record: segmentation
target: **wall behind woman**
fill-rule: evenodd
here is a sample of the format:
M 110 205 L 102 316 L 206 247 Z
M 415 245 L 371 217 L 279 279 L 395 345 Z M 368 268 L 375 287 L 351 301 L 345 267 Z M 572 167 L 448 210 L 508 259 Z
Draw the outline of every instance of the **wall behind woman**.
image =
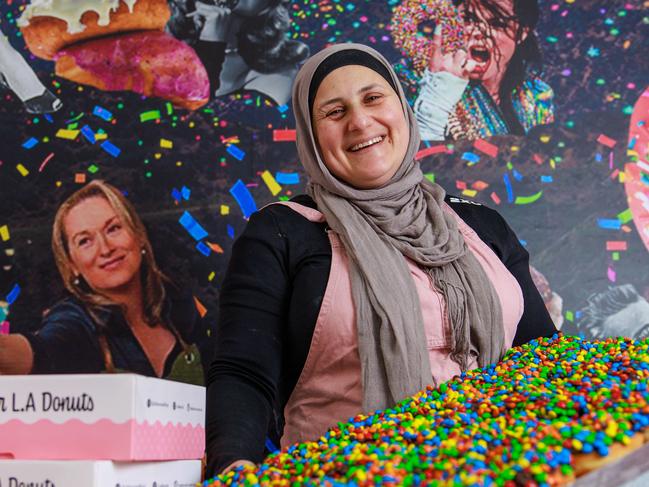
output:
M 0 124 L 2 147 L 0 161 L 0 304 L 13 332 L 37 330 L 42 313 L 64 294 L 49 245 L 53 215 L 62 200 L 85 182 L 99 177 L 125 191 L 148 227 L 159 265 L 179 286 L 191 292 L 205 308 L 204 348 L 209 348 L 209 336 L 218 326 L 218 292 L 233 240 L 241 233 L 250 210 L 301 192 L 305 182 L 292 139 L 293 122 L 290 104 L 280 106 L 260 92 L 244 89 L 227 96 L 216 97 L 195 110 L 173 106 L 169 99 L 124 91 L 105 91 L 54 75 L 54 62 L 39 59 L 27 48 L 16 22 L 28 2 L 19 0 L 0 5 L 0 29 L 44 85 L 62 102 L 62 108 L 51 113 L 31 113 L 11 85 L 1 89 Z M 649 207 L 649 164 L 631 194 L 641 193 L 648 203 L 629 209 L 624 183 L 625 163 L 647 162 L 643 154 L 635 155 L 628 139 L 632 108 L 649 83 L 649 59 L 641 46 L 649 28 L 642 0 L 600 2 L 541 2 L 536 34 L 545 60 L 543 78 L 554 90 L 555 123 L 534 128 L 526 136 L 502 135 L 479 141 L 461 140 L 452 144 L 430 143 L 421 147 L 437 154 L 421 158 L 423 171 L 444 185 L 449 193 L 499 209 L 531 252 L 531 264 L 544 275 L 553 291 L 562 298 L 565 330 L 578 331 L 581 310 L 586 308 L 588 297 L 616 285 L 632 284 L 640 295 L 649 300 L 648 251 L 633 217 L 640 223 Z M 389 29 L 395 1 L 325 2 L 286 4 L 291 23 L 286 35 L 315 52 L 331 42 L 353 41 L 369 44 L 383 52 L 397 67 L 413 102 L 419 89 L 412 61 L 399 50 Z M 5 73 L 16 65 L 0 52 L 0 70 Z M 640 113 L 637 120 L 647 120 L 647 113 Z

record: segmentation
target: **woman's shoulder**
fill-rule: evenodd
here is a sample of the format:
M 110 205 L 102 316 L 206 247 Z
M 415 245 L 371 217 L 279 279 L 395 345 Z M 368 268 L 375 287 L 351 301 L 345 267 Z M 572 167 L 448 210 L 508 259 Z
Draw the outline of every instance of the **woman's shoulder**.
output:
M 511 235 L 511 230 L 504 219 L 499 212 L 480 203 L 451 195 L 446 195 L 445 201 L 462 220 L 473 229 L 482 240 L 488 243 L 504 243 Z
M 324 216 L 320 213 L 314 200 L 309 196 L 305 194 L 301 194 L 287 201 L 281 201 L 269 204 L 265 206 L 257 212 L 252 215 L 250 219 L 250 225 L 261 226 L 274 226 L 284 230 L 287 227 L 306 227 L 314 225 L 324 224 Z
M 65 318 L 72 319 L 88 320 L 92 321 L 88 312 L 82 302 L 73 296 L 65 296 L 43 312 L 43 317 L 45 320 L 49 320 Z

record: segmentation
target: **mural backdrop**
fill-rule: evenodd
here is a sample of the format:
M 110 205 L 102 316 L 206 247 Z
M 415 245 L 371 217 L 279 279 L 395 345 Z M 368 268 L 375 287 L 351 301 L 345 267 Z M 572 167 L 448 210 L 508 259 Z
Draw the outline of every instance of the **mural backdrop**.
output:
M 255 209 L 302 192 L 306 181 L 295 151 L 290 88 L 299 63 L 330 43 L 354 41 L 374 46 L 394 64 L 411 99 L 424 139 L 418 158 L 425 173 L 455 195 L 496 208 L 502 213 L 529 251 L 535 279 L 558 326 L 571 334 L 649 336 L 649 128 L 649 57 L 646 52 L 649 18 L 642 0 L 543 1 L 471 0 L 455 5 L 443 0 L 353 1 L 226 0 L 222 1 L 141 0 L 7 1 L 0 5 L 0 134 L 0 311 L 1 333 L 35 333 L 75 286 L 87 293 L 92 283 L 58 271 L 51 244 L 54 217 L 63 200 L 93 180 L 103 180 L 118 189 L 145 224 L 153 255 L 135 263 L 136 267 L 156 265 L 196 313 L 188 346 L 196 344 L 205 363 L 210 357 L 210 337 L 218 328 L 218 295 L 232 244 Z

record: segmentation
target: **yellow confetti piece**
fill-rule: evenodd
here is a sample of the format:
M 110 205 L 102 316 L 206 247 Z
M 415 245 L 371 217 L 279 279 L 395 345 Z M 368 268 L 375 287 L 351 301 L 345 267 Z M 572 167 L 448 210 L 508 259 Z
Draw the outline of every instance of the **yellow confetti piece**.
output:
M 220 208 L 220 214 L 223 215 L 228 215 L 230 212 L 229 206 L 227 205 L 221 205 Z
M 95 133 L 95 138 L 97 141 L 101 140 L 105 140 L 108 138 L 108 134 L 106 133 L 97 133 L 96 135 Z
M 216 275 L 214 271 L 212 271 L 208 276 L 208 281 L 210 281 L 210 282 L 214 279 L 215 275 Z
M 4 226 L 0 226 L 0 237 L 2 240 L 3 241 L 8 241 L 10 238 L 9 229 L 7 225 L 2 225 Z
M 539 138 L 542 143 L 548 143 L 550 141 L 551 137 L 547 135 L 543 135 Z
M 162 138 L 161 140 L 160 138 L 160 147 L 163 148 L 169 149 L 173 148 L 173 142 L 170 140 Z
M 162 157 L 162 154 L 160 153 L 155 153 L 154 156 L 155 159 L 158 160 Z
M 630 157 L 634 156 L 638 157 L 639 156 L 638 152 L 634 150 L 628 149 L 627 152 L 627 156 L 631 156 Z
M 620 183 L 624 183 L 626 179 L 626 173 L 621 171 L 618 175 L 618 179 Z
M 462 191 L 462 195 L 470 197 L 475 197 L 477 193 L 477 190 L 471 189 L 466 189 Z
M 275 196 L 280 192 L 282 188 L 277 182 L 271 173 L 266 169 L 261 176 L 263 180 L 269 189 L 272 195 Z
M 75 140 L 78 135 L 80 131 L 79 130 L 75 130 L 59 129 L 56 134 L 56 137 L 68 140 Z
M 512 152 L 516 152 L 520 150 L 520 147 L 515 145 L 511 146 L 510 148 Z
M 24 178 L 26 176 L 29 174 L 29 170 L 22 164 L 20 163 L 18 164 L 17 164 L 16 168 Z

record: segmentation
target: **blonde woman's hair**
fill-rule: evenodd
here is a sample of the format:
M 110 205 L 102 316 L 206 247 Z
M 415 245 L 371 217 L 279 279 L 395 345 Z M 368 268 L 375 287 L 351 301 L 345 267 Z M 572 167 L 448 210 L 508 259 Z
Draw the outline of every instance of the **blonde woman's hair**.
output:
M 121 221 L 133 234 L 143 250 L 142 263 L 140 270 L 140 277 L 142 282 L 143 310 L 146 322 L 151 326 L 158 324 L 166 325 L 162 317 L 165 294 L 164 283 L 169 281 L 157 266 L 146 230 L 134 207 L 117 188 L 101 180 L 94 180 L 75 192 L 64 201 L 58 209 L 54 219 L 52 234 L 52 248 L 56 264 L 66 288 L 72 295 L 85 304 L 99 327 L 106 326 L 98 318 L 97 312 L 104 307 L 117 305 L 106 296 L 93 290 L 88 284 L 77 278 L 73 271 L 68 244 L 68 237 L 65 233 L 64 219 L 73 208 L 85 200 L 95 197 L 104 198 L 113 209 Z

